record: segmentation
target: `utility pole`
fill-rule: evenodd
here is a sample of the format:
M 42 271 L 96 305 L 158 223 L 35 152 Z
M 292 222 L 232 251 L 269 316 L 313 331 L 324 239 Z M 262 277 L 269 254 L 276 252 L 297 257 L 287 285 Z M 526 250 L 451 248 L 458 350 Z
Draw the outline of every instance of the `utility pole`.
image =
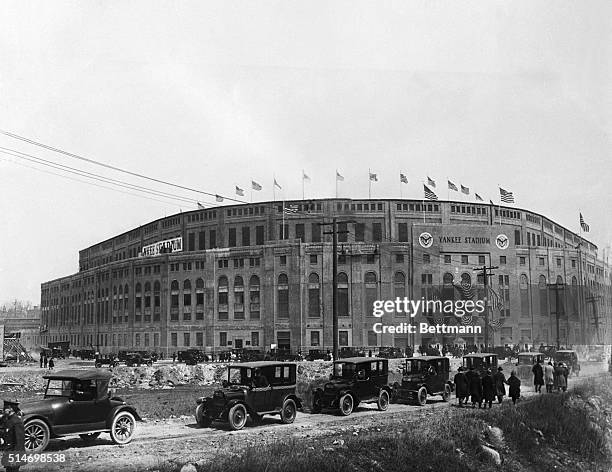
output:
M 336 217 L 333 217 L 331 223 L 319 223 L 320 226 L 332 226 L 332 231 L 322 233 L 325 234 L 332 234 L 332 314 L 333 324 L 332 322 L 333 342 L 333 359 L 338 360 L 338 324 L 337 301 L 337 247 L 338 243 L 337 238 L 338 233 L 345 234 L 350 231 L 338 231 L 337 226 L 340 223 L 354 223 L 354 221 L 343 221 L 339 222 Z
M 587 303 L 591 303 L 593 308 L 593 323 L 595 327 L 595 331 L 597 334 L 597 339 L 598 343 L 599 343 L 601 336 L 600 337 L 599 326 L 599 322 L 597 310 L 597 302 L 600 300 L 601 296 L 597 295 L 594 296 L 586 297 L 585 302 Z
M 559 291 L 565 289 L 565 284 L 557 282 L 553 284 L 547 284 L 549 288 L 555 290 L 555 302 L 556 324 L 556 338 L 557 350 L 561 349 L 560 348 L 560 337 L 559 304 Z
M 489 334 L 489 323 L 488 300 L 488 277 L 494 275 L 491 271 L 500 267 L 496 266 L 489 266 L 483 265 L 485 266 L 473 268 L 473 271 L 478 272 L 483 275 L 483 279 L 485 294 L 485 308 L 484 306 L 485 319 L 484 336 L 485 352 L 488 348 Z

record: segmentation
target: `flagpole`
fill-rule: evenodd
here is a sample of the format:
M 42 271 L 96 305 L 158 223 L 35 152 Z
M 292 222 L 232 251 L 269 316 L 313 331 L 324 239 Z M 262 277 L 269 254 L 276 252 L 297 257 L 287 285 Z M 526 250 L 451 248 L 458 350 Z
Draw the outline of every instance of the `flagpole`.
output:
M 276 183 L 275 179 L 275 175 L 273 173 L 273 187 L 272 185 L 273 191 L 273 201 L 276 201 L 275 192 L 275 186 L 276 188 L 275 181 Z
M 400 175 L 400 180 L 399 184 L 400 188 L 400 199 L 403 199 L 402 191 L 402 187 L 401 172 Z
M 425 223 L 425 199 L 423 199 L 422 202 L 422 208 L 423 220 L 424 225 Z M 423 181 L 422 180 L 423 185 L 425 185 Z
M 447 177 L 447 201 L 450 201 L 450 188 L 448 175 Z
M 369 167 L 368 171 L 368 175 L 369 189 L 369 199 L 371 199 L 371 171 Z
M 500 204 L 498 205 L 499 221 L 500 229 L 502 224 L 501 219 L 501 193 L 499 190 L 501 188 L 499 184 L 498 185 L 498 190 L 499 194 Z
M 336 200 L 338 197 L 338 172 L 336 168 L 335 183 L 335 194 Z
M 304 179 L 305 181 L 304 174 L 305 176 L 304 172 L 304 169 L 302 169 L 302 200 L 306 199 L 305 198 L 304 193 Z

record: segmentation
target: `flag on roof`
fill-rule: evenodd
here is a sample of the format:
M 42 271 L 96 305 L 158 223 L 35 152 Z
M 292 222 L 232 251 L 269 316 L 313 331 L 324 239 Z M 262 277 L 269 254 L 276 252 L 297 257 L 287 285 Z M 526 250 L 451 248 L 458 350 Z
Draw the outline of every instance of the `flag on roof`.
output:
M 344 177 L 336 170 L 336 180 L 339 181 L 344 181 Z
M 378 181 L 377 174 L 376 174 L 369 172 L 369 180 L 372 181 Z
M 477 201 L 485 201 L 476 193 L 475 192 L 475 197 Z
M 277 187 L 282 190 L 282 187 L 278 183 L 274 177 L 274 186 Z
M 403 183 L 408 184 L 408 180 L 405 174 L 401 173 L 400 174 L 400 182 Z
M 427 179 L 427 185 L 428 185 L 435 188 L 436 186 L 436 185 L 435 181 L 428 176 Z
M 238 196 L 244 196 L 244 190 L 239 187 L 240 186 L 235 186 L 235 191 Z
M 469 195 L 470 191 L 470 189 L 469 188 L 462 185 L 461 186 L 461 192 L 464 194 Z
M 512 192 L 507 191 L 500 187 L 500 189 L 499 187 L 501 201 L 505 203 L 513 203 L 515 202 L 514 197 Z
M 449 179 L 448 181 L 448 189 L 451 190 L 458 191 L 458 189 L 456 185 L 452 182 Z
M 581 229 L 585 232 L 589 232 L 590 228 L 591 227 L 587 224 L 585 222 L 582 214 L 580 212 L 580 223 Z
M 295 214 L 298 212 L 298 208 L 297 205 L 289 205 L 284 207 L 284 213 L 287 214 Z
M 215 197 L 216 201 L 219 202 L 223 202 L 223 200 L 224 200 L 222 196 L 216 194 Z
M 436 194 L 430 189 L 425 185 L 423 185 L 424 189 L 424 195 L 425 199 L 430 200 L 438 200 L 438 198 Z
M 501 327 L 503 323 L 503 319 L 499 318 L 497 319 L 490 319 L 489 322 L 489 326 L 495 331 Z
M 257 191 L 261 191 L 262 190 L 262 186 L 258 183 L 253 180 L 252 181 L 252 189 Z
M 205 206 L 203 205 L 198 201 L 197 204 L 198 209 L 205 209 Z
M 307 174 L 305 174 L 304 170 L 303 173 L 303 180 L 306 181 L 310 182 L 311 179 L 310 178 Z

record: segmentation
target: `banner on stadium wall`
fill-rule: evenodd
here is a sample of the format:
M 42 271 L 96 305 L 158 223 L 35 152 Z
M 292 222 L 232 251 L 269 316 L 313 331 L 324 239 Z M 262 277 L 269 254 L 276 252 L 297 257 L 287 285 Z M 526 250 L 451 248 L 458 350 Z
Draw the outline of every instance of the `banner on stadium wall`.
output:
M 157 242 L 143 247 L 140 253 L 141 256 L 155 256 L 164 253 L 182 252 L 183 248 L 183 244 L 182 237 L 175 238 Z

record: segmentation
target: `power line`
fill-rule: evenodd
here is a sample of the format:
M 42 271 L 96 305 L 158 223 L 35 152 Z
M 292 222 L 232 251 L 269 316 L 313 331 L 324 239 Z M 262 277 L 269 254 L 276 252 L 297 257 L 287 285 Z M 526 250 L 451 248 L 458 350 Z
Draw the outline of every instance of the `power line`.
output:
M 96 165 L 137 177 L 189 191 L 198 193 L 212 197 L 221 197 L 227 200 L 234 201 L 240 203 L 250 203 L 246 201 L 235 199 L 234 198 L 208 192 L 177 184 L 145 175 L 121 168 L 92 159 L 57 148 L 28 138 L 0 129 L 0 134 L 55 152 Z

